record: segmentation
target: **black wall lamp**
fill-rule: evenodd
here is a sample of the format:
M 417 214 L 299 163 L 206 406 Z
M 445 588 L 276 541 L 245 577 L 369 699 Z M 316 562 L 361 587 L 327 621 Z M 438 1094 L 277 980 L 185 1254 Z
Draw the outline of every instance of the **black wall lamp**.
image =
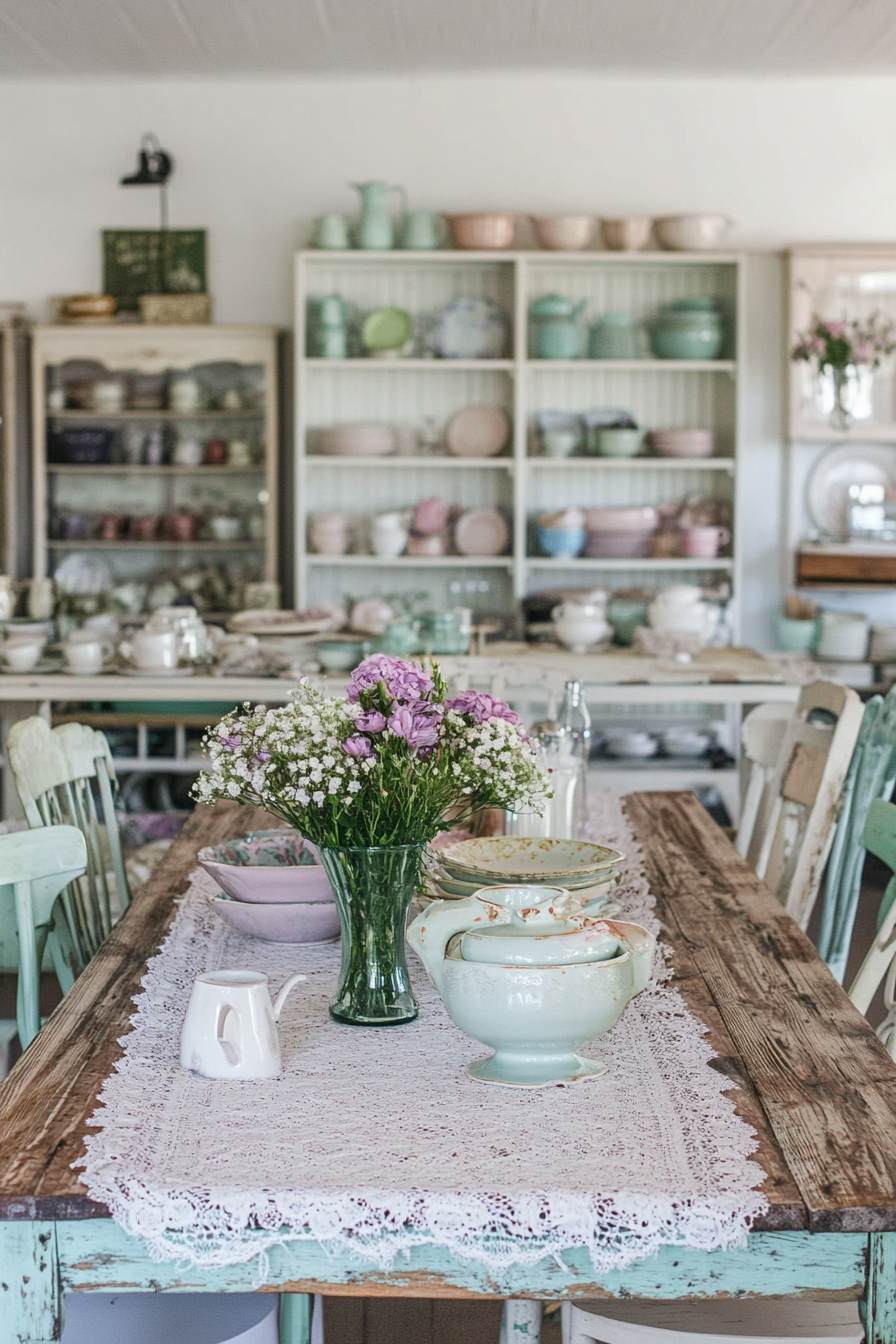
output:
M 138 157 L 138 166 L 136 172 L 120 179 L 120 186 L 158 186 L 160 190 L 160 227 L 162 232 L 166 232 L 168 228 L 167 182 L 173 171 L 174 163 L 172 156 L 166 151 L 162 149 L 156 136 L 150 132 L 142 136 Z

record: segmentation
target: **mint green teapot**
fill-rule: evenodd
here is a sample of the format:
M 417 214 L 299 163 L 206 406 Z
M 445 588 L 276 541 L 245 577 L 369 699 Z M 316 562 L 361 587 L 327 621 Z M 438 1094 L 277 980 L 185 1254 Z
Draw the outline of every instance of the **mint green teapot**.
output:
M 577 303 L 558 294 L 551 293 L 533 301 L 530 305 L 529 312 L 533 327 L 533 356 L 539 359 L 576 359 L 582 356 L 584 333 L 582 321 L 587 305 L 587 299 Z
M 356 247 L 363 250 L 391 250 L 394 245 L 393 224 L 387 209 L 388 195 L 395 193 L 400 195 L 402 203 L 402 216 L 407 215 L 407 200 L 404 188 L 397 186 L 391 186 L 383 182 L 350 183 L 361 197 L 361 214 L 355 232 Z
M 467 1071 L 477 1080 L 510 1086 L 539 1087 L 599 1076 L 608 1068 L 602 1061 L 578 1056 L 579 1048 L 610 1030 L 632 998 L 645 988 L 653 970 L 655 938 L 641 926 L 607 917 L 616 910 L 603 897 L 588 904 L 567 889 L 538 886 L 490 886 L 463 900 L 434 901 L 412 922 L 406 937 L 423 962 L 453 1021 L 469 1036 L 493 1049 L 493 1055 L 470 1064 Z

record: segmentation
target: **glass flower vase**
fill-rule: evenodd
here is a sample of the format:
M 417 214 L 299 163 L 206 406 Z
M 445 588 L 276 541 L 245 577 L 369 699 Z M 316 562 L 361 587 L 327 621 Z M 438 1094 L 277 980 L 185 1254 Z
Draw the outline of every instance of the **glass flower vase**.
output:
M 413 1020 L 418 1012 L 405 959 L 405 934 L 409 907 L 421 872 L 423 844 L 401 846 L 320 848 L 321 861 L 331 882 L 340 921 L 342 944 L 342 963 L 336 999 L 329 1005 L 332 1018 L 353 1025 L 393 1025 Z

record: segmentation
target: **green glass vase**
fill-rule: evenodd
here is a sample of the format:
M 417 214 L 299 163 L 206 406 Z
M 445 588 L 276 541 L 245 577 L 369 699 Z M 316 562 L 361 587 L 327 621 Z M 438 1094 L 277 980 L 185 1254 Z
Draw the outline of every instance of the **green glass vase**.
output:
M 353 1025 L 393 1025 L 414 1020 L 418 1012 L 405 959 L 405 934 L 409 907 L 421 872 L 423 844 L 405 846 L 320 848 L 321 861 L 331 882 L 340 921 L 342 944 L 342 963 L 337 995 L 329 1007 L 332 1018 Z

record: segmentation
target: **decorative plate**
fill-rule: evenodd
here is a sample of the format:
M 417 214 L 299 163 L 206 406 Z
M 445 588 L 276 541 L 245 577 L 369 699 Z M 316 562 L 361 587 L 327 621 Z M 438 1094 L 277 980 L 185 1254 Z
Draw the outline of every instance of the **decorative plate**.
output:
M 896 504 L 896 446 L 880 444 L 844 444 L 833 446 L 819 458 L 812 470 L 808 481 L 806 499 L 810 520 L 821 533 L 834 538 L 846 538 L 849 534 L 849 489 L 851 485 L 878 484 L 885 486 L 887 502 Z
M 455 525 L 454 534 L 455 545 L 459 554 L 467 556 L 494 556 L 504 551 L 510 538 L 509 526 L 501 513 L 497 509 L 486 508 L 470 510 L 462 514 Z
M 367 315 L 361 328 L 361 341 L 364 348 L 369 351 L 380 351 L 399 350 L 413 335 L 413 321 L 409 313 L 399 308 L 390 306 L 375 310 Z
M 484 458 L 494 456 L 504 448 L 510 436 L 510 421 L 505 411 L 499 407 L 487 405 L 465 407 L 453 415 L 447 425 L 444 437 L 446 446 L 451 454 L 461 457 Z
M 447 359 L 475 359 L 500 358 L 504 355 L 507 343 L 508 325 L 504 314 L 498 304 L 487 298 L 459 298 L 446 305 L 437 315 L 434 334 L 435 349 L 440 356 Z
M 447 847 L 439 853 L 441 860 L 457 871 L 475 875 L 479 872 L 501 876 L 508 880 L 523 882 L 531 875 L 542 881 L 550 877 L 560 878 L 582 876 L 619 863 L 624 857 L 619 851 L 591 842 L 563 839 L 516 837 L 489 837 L 467 840 Z
M 267 609 L 247 610 L 237 613 L 228 619 L 227 628 L 234 633 L 274 636 L 279 635 L 310 635 L 332 630 L 342 623 L 341 615 L 334 609 L 318 607 L 302 612 Z

